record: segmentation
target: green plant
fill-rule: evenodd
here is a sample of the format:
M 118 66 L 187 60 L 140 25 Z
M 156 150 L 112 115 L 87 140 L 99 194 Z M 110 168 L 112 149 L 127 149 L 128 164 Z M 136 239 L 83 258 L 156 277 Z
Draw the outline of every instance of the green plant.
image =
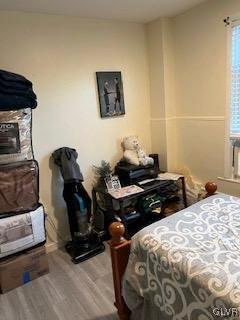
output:
M 113 171 L 111 168 L 111 167 L 110 163 L 105 161 L 106 160 L 102 160 L 100 166 L 93 166 L 93 170 L 95 175 L 94 186 L 97 189 L 105 189 L 106 187 L 105 180 L 103 179 L 107 178 L 105 177 L 113 173 Z

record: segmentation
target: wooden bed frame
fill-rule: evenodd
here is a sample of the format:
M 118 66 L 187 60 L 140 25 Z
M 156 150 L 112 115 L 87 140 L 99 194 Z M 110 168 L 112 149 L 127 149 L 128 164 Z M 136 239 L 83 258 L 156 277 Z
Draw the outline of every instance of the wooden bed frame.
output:
M 123 224 L 119 222 L 114 222 L 109 226 L 109 231 L 111 236 L 111 240 L 109 242 L 110 249 L 111 255 L 112 267 L 113 279 L 115 295 L 115 302 L 114 304 L 117 309 L 119 318 L 121 320 L 129 320 L 131 313 L 124 301 L 122 294 L 122 279 L 128 262 L 130 251 L 131 241 L 124 238 L 125 228 Z M 217 189 L 217 185 L 213 182 L 209 182 L 205 185 L 206 193 L 205 197 L 209 196 L 214 195 Z

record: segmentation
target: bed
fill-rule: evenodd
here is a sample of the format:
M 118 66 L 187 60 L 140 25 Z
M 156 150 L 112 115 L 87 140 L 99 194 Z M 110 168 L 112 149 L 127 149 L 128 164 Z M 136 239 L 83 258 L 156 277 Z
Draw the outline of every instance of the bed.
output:
M 124 240 L 124 226 L 117 221 L 110 226 L 110 232 L 112 236 L 110 243 L 116 306 L 120 320 L 136 319 L 141 320 L 202 320 L 215 319 L 226 316 L 231 319 L 240 318 L 240 198 L 219 193 L 215 194 L 213 184 L 209 184 L 207 198 L 171 216 L 153 224 L 141 230 L 130 241 Z

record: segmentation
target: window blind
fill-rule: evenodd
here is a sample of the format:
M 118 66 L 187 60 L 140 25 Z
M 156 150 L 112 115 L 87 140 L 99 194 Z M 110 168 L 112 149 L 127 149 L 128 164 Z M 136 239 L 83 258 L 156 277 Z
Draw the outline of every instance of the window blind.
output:
M 239 136 L 240 138 L 240 24 L 239 19 L 237 23 L 235 22 L 232 26 L 232 33 L 231 56 L 231 107 L 231 111 L 230 132 L 231 136 Z

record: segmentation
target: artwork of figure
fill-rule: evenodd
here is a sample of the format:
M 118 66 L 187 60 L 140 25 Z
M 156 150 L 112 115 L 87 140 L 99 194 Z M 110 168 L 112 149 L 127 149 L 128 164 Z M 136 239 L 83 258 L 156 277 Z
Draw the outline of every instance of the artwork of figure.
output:
M 125 109 L 123 91 L 121 72 L 97 72 L 97 79 L 98 89 L 100 108 L 100 113 L 102 118 L 125 115 Z
M 116 78 L 114 79 L 115 85 L 115 91 L 116 95 L 115 98 L 114 111 L 117 112 L 117 105 L 118 103 L 119 111 L 120 113 L 121 111 L 121 105 L 120 100 L 121 102 L 121 97 L 120 86 L 118 78 Z

